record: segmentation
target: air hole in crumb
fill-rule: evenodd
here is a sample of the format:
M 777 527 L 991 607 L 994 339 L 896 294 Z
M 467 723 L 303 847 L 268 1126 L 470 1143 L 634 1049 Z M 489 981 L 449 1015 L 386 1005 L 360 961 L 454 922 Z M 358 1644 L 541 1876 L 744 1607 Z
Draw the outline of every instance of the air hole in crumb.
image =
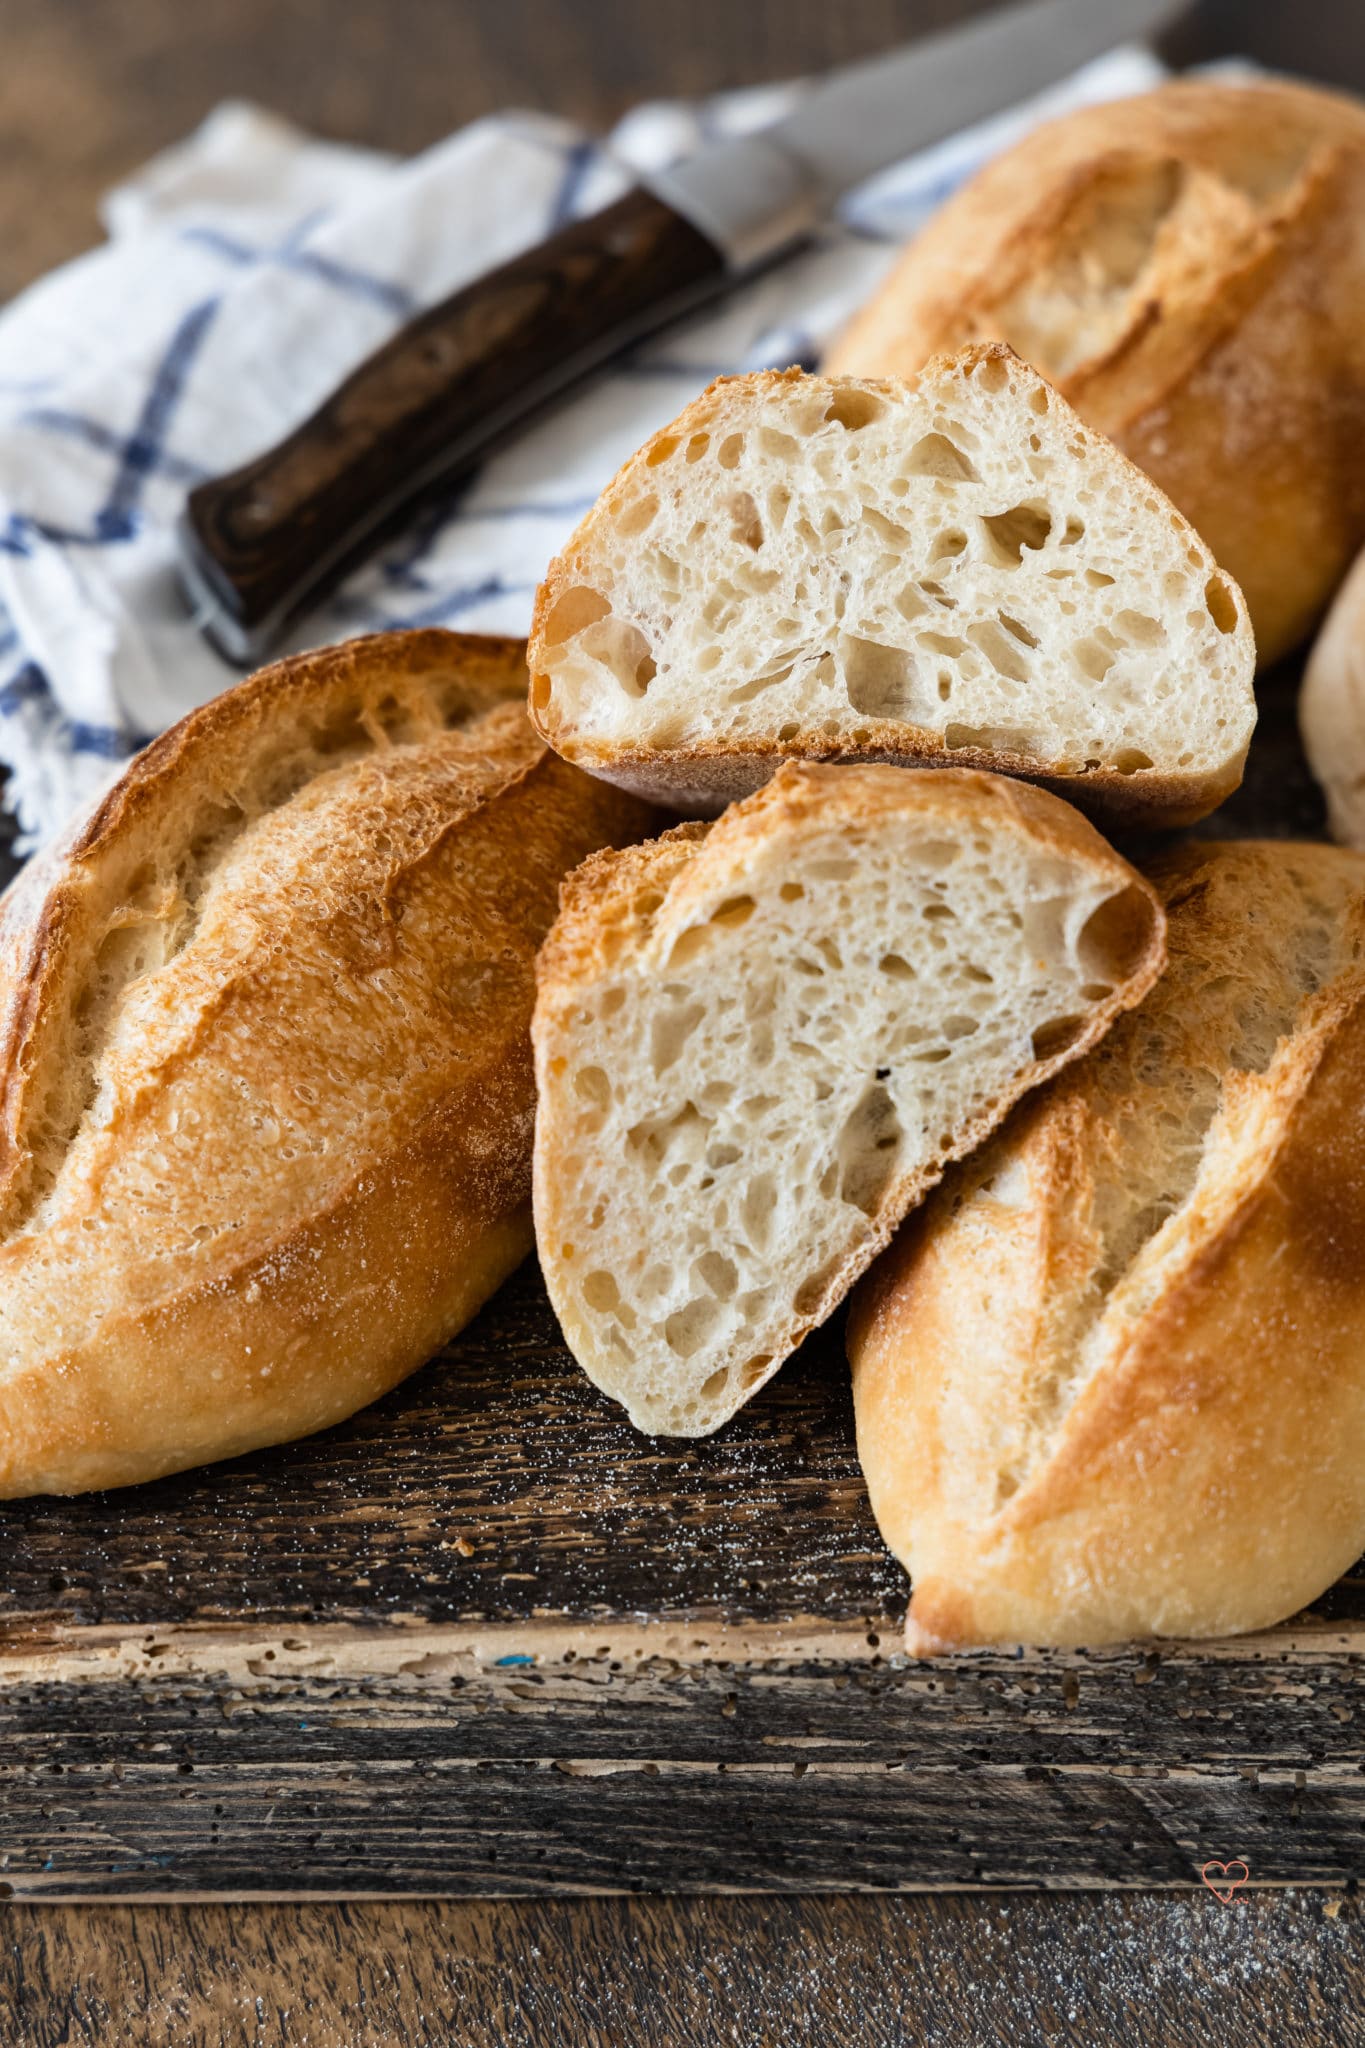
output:
M 708 1291 L 721 1300 L 729 1300 L 735 1293 L 738 1276 L 734 1263 L 726 1256 L 714 1250 L 704 1254 L 695 1262 L 693 1270 L 697 1278 Z
M 824 414 L 825 421 L 836 424 L 850 431 L 858 431 L 883 416 L 885 409 L 885 402 L 876 394 L 853 385 L 837 388 Z
M 1086 1028 L 1088 1020 L 1084 1016 L 1069 1015 L 1043 1023 L 1032 1033 L 1032 1046 L 1034 1058 L 1041 1061 L 1055 1057 L 1075 1044 Z
M 731 471 L 738 466 L 744 450 L 744 435 L 733 432 L 722 441 L 717 450 L 717 460 L 721 467 Z
M 980 482 L 979 474 L 963 452 L 942 433 L 932 432 L 921 437 L 907 456 L 905 466 L 911 475 L 957 481 Z
M 882 1082 L 873 1082 L 865 1090 L 842 1127 L 835 1149 L 841 1165 L 840 1199 L 869 1215 L 876 1212 L 895 1173 L 902 1128 L 893 1100 Z
M 1126 609 L 1117 614 L 1114 620 L 1114 629 L 1123 639 L 1131 644 L 1144 647 L 1154 647 L 1163 644 L 1167 637 L 1165 626 L 1153 616 Z
M 1127 979 L 1136 969 L 1148 949 L 1152 938 L 1153 911 L 1146 893 L 1134 883 L 1106 898 L 1089 916 L 1077 937 L 1075 952 L 1081 971 L 1091 980 L 1103 980 L 1115 984 Z
M 632 504 L 627 502 L 618 513 L 614 522 L 617 532 L 628 539 L 645 531 L 657 515 L 659 508 L 659 500 L 655 494 L 651 493 Z
M 1117 659 L 1117 650 L 1109 645 L 1097 634 L 1076 642 L 1072 649 L 1072 657 L 1081 673 L 1090 680 L 1098 683 L 1104 680 Z
M 656 1077 L 666 1071 L 680 1056 L 689 1038 L 705 1014 L 705 1004 L 696 1003 L 680 1010 L 672 1010 L 654 1017 L 651 1027 L 651 1064 Z
M 692 1299 L 681 1309 L 668 1316 L 664 1324 L 664 1339 L 674 1354 L 684 1358 L 691 1356 L 704 1344 L 714 1328 L 721 1312 L 719 1303 L 713 1298 L 699 1296 Z
M 1019 566 L 1025 548 L 1032 552 L 1042 549 L 1048 539 L 1052 523 L 1050 511 L 1041 502 L 1031 501 L 1010 508 L 996 515 L 983 515 L 981 521 L 998 561 L 1008 566 Z
M 581 1284 L 581 1291 L 584 1301 L 590 1309 L 600 1313 L 611 1313 L 618 1307 L 620 1299 L 619 1289 L 613 1276 L 605 1270 L 599 1269 L 586 1275 Z
M 1237 606 L 1228 585 L 1220 578 L 1210 578 L 1205 587 L 1205 598 L 1209 613 L 1218 631 L 1223 634 L 1229 634 L 1235 631 L 1238 621 Z
M 726 508 L 731 521 L 730 538 L 737 544 L 757 552 L 763 545 L 764 531 L 756 502 L 749 492 L 740 492 L 726 500 Z
M 807 1279 L 797 1290 L 794 1297 L 793 1305 L 798 1315 L 805 1316 L 812 1314 L 820 1305 L 835 1270 L 842 1261 L 837 1257 L 827 1262 L 818 1272 Z
M 839 653 L 848 700 L 854 711 L 873 718 L 904 719 L 910 712 L 916 677 L 916 663 L 911 653 L 852 635 L 845 635 L 840 638 Z
M 593 1107 L 604 1109 L 609 1105 L 611 1098 L 611 1088 L 607 1075 L 601 1067 L 591 1066 L 577 1070 L 574 1077 L 575 1092 Z
M 586 586 L 575 586 L 563 593 L 551 608 L 542 631 L 542 638 L 547 646 L 559 646 L 572 639 L 589 626 L 607 616 L 611 610 L 610 602 L 599 592 Z

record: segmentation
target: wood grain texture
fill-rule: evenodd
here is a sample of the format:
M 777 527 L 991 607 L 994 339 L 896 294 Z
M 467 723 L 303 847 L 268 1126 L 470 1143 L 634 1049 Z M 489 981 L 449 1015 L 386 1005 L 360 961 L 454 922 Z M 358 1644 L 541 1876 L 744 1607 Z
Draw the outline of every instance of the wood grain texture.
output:
M 251 97 L 320 134 L 403 152 L 420 150 L 478 115 L 512 105 L 549 108 L 600 130 L 640 99 L 738 87 L 847 61 L 987 9 L 998 0 L 809 0 L 576 0 L 303 0 L 244 0 L 187 14 L 180 0 L 124 0 L 113 10 L 101 0 L 7 0 L 3 12 L 5 62 L 0 71 L 0 299 L 97 239 L 99 195 L 158 149 L 178 139 L 225 97 Z
M 659 1448 L 634 1435 L 563 1353 L 535 1270 L 524 1270 L 437 1363 L 367 1413 L 313 1441 L 117 1495 L 10 1503 L 0 1513 L 8 1574 L 0 1617 L 0 1879 L 16 1897 L 244 1893 L 523 1894 L 542 1891 L 884 1888 L 954 1885 L 1192 1885 L 1209 1855 L 1245 1855 L 1258 1881 L 1352 1883 L 1362 1867 L 1365 1583 L 1350 1578 L 1297 1628 L 1216 1648 L 908 1663 L 898 1648 L 904 1582 L 876 1536 L 857 1472 L 838 1329 L 826 1331 L 718 1437 Z
M 1070 1901 L 1064 1918 L 1045 1898 L 605 1900 L 490 1905 L 442 1903 L 108 1909 L 93 1917 L 81 1909 L 13 1909 L 0 1919 L 0 2024 L 27 2048 L 436 2048 L 723 2048 L 848 2043 L 878 2048 L 1013 2041 L 1079 2048 L 1140 2041 L 1144 2048 L 1343 2048 L 1358 2042 L 1364 1936 L 1358 1902 L 1303 1893 L 1242 1895 L 1226 1908 L 1206 1894 L 1192 1901 L 1095 1895 Z

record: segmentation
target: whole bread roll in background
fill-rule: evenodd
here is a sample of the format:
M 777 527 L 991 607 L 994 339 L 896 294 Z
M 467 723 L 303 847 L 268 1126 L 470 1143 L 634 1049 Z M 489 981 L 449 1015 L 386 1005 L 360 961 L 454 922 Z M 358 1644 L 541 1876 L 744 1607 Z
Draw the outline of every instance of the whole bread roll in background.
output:
M 1024 1106 L 991 1143 L 947 1179 L 865 1282 L 848 1327 L 860 1455 L 882 1534 L 912 1575 L 907 1645 L 918 1654 L 985 1644 L 1095 1645 L 1149 1635 L 1209 1637 L 1270 1626 L 1319 1596 L 1365 1549 L 1365 855 L 1277 841 L 1182 847 L 1149 870 L 1166 901 L 1170 966 L 1151 994 L 1084 1060 Z
M 525 719 L 522 643 L 426 632 L 380 636 L 277 664 L 194 713 L 137 758 L 89 819 L 21 875 L 0 905 L 0 1495 L 76 1491 L 137 1481 L 323 1428 L 387 1390 L 458 1329 L 527 1253 L 534 1094 L 529 1036 L 535 951 L 554 917 L 560 876 L 594 850 L 645 830 L 646 809 L 546 753 Z
M 1365 553 L 1356 562 L 1337 595 L 1317 637 L 1306 668 L 1299 700 L 1300 729 L 1309 764 L 1325 795 L 1331 835 L 1345 844 L 1365 848 Z
M 932 355 L 976 338 L 1002 338 L 1054 380 L 1086 420 L 1108 435 L 1167 492 L 1244 591 L 1264 665 L 1305 636 L 1365 538 L 1365 106 L 1347 98 L 1271 79 L 1257 84 L 1172 83 L 1147 94 L 1078 111 L 1039 129 L 989 164 L 927 224 L 835 346 L 824 367 L 835 374 L 911 376 Z

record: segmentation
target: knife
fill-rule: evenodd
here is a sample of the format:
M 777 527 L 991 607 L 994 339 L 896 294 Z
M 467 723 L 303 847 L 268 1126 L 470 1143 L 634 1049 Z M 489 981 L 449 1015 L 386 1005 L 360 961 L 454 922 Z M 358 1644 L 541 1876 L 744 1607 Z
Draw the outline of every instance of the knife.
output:
M 645 180 L 604 210 L 566 227 L 418 316 L 358 367 L 314 413 L 275 447 L 190 493 L 177 534 L 181 578 L 197 621 L 224 658 L 249 666 L 270 650 L 286 626 L 367 557 L 431 491 L 457 481 L 539 408 L 620 351 L 737 285 L 801 245 L 842 195 L 891 163 L 1042 89 L 1122 40 L 1152 34 L 1187 12 L 1176 0 L 1029 0 L 831 74 L 779 122 L 757 133 L 720 142 Z

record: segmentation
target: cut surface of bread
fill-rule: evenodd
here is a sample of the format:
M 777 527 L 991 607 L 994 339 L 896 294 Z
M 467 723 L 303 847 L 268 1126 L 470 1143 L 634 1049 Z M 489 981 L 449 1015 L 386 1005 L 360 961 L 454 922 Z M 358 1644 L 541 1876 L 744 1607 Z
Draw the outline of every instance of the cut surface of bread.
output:
M 1007 342 L 1056 382 L 1088 422 L 1110 437 L 1168 492 L 1245 594 L 1262 662 L 1272 662 L 1304 636 L 1365 536 L 1365 111 L 1359 100 L 1279 79 L 1249 81 L 1177 80 L 1129 99 L 1079 109 L 1040 127 L 992 160 L 928 221 L 826 357 L 830 374 L 912 377 L 932 356 L 987 337 Z
M 645 808 L 547 755 L 525 719 L 523 645 L 431 631 L 380 636 L 277 664 L 194 713 L 137 758 L 88 820 L 21 875 L 0 909 L 0 1494 L 68 1492 L 132 1482 L 318 1429 L 374 1398 L 422 1361 L 480 1305 L 528 1250 L 533 1081 L 529 1039 L 536 950 L 554 915 L 560 876 L 603 843 L 647 828 Z
M 766 787 L 711 827 L 688 825 L 652 844 L 590 862 L 566 884 L 562 911 L 540 958 L 534 1035 L 539 1086 L 533 1195 L 542 1268 L 569 1345 L 591 1377 L 649 1431 L 695 1436 L 716 1429 L 776 1370 L 804 1333 L 825 1317 L 948 1161 L 981 1139 L 1023 1090 L 1090 1045 L 1153 981 L 1163 958 L 1161 918 L 1150 890 L 1074 811 L 1042 791 L 984 774 L 786 764 Z
M 538 597 L 530 651 L 533 718 L 552 747 L 584 767 L 680 808 L 704 813 L 759 786 L 783 757 L 973 765 L 1038 778 L 1098 815 L 1169 825 L 1202 815 L 1238 784 L 1254 720 L 1254 646 L 1239 592 L 1173 506 L 1024 363 L 994 344 L 931 362 L 912 384 L 767 373 L 719 381 L 625 465 L 548 573 Z
M 1025 1105 L 977 1155 L 945 1179 L 861 1289 L 848 1324 L 860 1455 L 883 1536 L 913 1577 L 907 1641 L 919 1653 L 984 1644 L 1093 1645 L 1151 1635 L 1213 1636 L 1270 1626 L 1319 1596 L 1365 1547 L 1365 856 L 1323 846 L 1233 841 L 1172 851 L 1151 869 L 1167 907 L 1170 967 L 1150 995 L 1083 1061 Z

